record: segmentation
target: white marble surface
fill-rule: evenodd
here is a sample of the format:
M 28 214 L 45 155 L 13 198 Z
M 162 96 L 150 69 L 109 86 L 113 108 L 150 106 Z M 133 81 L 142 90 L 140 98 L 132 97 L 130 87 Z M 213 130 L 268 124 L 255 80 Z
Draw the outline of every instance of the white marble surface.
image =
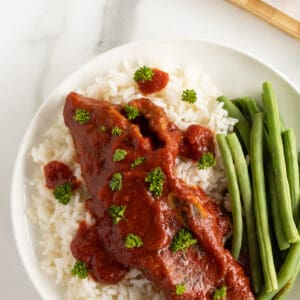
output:
M 0 138 L 1 142 L 0 153 L 0 186 L 1 190 L 0 213 L 0 252 L 1 262 L 0 283 L 1 299 L 40 299 L 28 279 L 21 265 L 13 240 L 9 209 L 10 193 L 9 189 L 13 165 L 19 143 L 34 113 L 47 94 L 62 80 L 90 58 L 110 48 L 130 41 L 160 38 L 194 38 L 209 39 L 227 43 L 249 51 L 275 66 L 300 87 L 300 41 L 294 39 L 223 0 L 48 0 L 0 0 L 0 90 L 1 94 L 0 119 Z M 294 8 L 299 12 L 300 4 Z

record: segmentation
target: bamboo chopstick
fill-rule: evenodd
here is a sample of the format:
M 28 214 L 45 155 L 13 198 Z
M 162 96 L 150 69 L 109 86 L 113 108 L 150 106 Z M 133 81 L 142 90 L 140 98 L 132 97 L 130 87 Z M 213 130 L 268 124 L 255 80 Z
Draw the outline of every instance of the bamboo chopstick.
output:
M 272 25 L 300 40 L 300 22 L 266 3 L 260 0 L 227 0 L 247 10 L 266 21 Z

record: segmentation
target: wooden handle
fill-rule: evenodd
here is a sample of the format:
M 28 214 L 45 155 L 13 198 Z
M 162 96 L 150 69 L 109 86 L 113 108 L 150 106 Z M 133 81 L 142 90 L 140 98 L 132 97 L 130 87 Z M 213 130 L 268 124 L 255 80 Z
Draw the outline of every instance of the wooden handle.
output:
M 284 13 L 280 11 L 268 4 L 260 0 L 228 0 L 231 2 L 247 10 L 266 21 L 272 25 L 278 28 L 296 38 L 300 40 L 300 22 Z

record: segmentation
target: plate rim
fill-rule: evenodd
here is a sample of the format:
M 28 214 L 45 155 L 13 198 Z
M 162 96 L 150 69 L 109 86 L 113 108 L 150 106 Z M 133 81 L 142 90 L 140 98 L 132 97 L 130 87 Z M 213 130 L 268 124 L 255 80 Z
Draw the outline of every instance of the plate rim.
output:
M 33 287 L 41 298 L 45 300 L 42 286 L 37 283 L 37 280 L 30 270 L 30 261 L 28 256 L 23 255 L 21 250 L 22 246 L 22 235 L 18 231 L 16 208 L 21 205 L 23 207 L 24 199 L 22 201 L 17 197 L 16 192 L 20 179 L 24 185 L 24 178 L 21 179 L 18 171 L 22 165 L 23 158 L 26 155 L 27 145 L 29 141 L 30 134 L 32 131 L 36 122 L 44 108 L 53 97 L 64 86 L 75 77 L 77 77 L 80 73 L 98 60 L 101 56 L 112 55 L 110 53 L 122 51 L 122 49 L 132 48 L 155 44 L 164 43 L 169 44 L 181 42 L 182 43 L 199 43 L 226 49 L 249 58 L 262 65 L 273 72 L 287 83 L 293 89 L 300 95 L 300 88 L 295 84 L 293 80 L 289 79 L 287 75 L 270 63 L 264 61 L 263 59 L 249 51 L 235 46 L 228 43 L 207 39 L 175 39 L 152 39 L 135 41 L 120 45 L 110 49 L 93 57 L 79 67 L 73 72 L 67 75 L 67 77 L 58 84 L 45 98 L 45 99 L 34 114 L 29 123 L 19 144 L 14 164 L 10 188 L 10 216 L 13 232 L 14 240 L 21 263 Z M 24 223 L 26 223 L 26 213 L 23 208 Z

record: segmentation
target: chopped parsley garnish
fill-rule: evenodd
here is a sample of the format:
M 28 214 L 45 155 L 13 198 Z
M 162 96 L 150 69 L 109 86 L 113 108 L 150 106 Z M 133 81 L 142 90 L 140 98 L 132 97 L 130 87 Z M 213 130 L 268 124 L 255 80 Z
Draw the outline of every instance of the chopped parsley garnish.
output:
M 126 113 L 128 121 L 129 120 L 133 120 L 140 115 L 139 112 L 139 110 L 135 107 L 131 105 L 127 105 L 129 104 L 125 105 L 124 109 Z
M 202 155 L 198 162 L 198 168 L 201 169 L 206 169 L 215 165 L 215 160 L 214 156 L 211 152 L 207 152 Z
M 122 205 L 118 206 L 116 205 L 112 205 L 108 210 L 109 213 L 113 221 L 113 224 L 119 224 L 117 223 L 123 219 L 124 219 L 124 215 L 126 207 L 126 205 Z
M 125 241 L 125 246 L 128 248 L 138 248 L 143 246 L 143 242 L 141 238 L 137 235 L 131 233 L 127 235 Z
M 114 162 L 123 160 L 126 156 L 127 155 L 127 151 L 126 151 L 122 149 L 116 149 L 113 155 L 113 160 Z
M 146 66 L 142 66 L 144 67 L 141 67 L 135 71 L 133 79 L 135 80 L 133 81 L 140 82 L 151 81 L 154 75 L 154 73 L 152 69 Z
M 86 263 L 82 261 L 77 261 L 71 271 L 72 275 L 75 276 L 76 276 L 82 279 L 86 278 L 88 276 L 88 272 Z
M 132 162 L 134 163 L 131 163 L 130 168 L 133 169 L 137 166 L 143 163 L 144 163 L 145 159 L 145 157 L 138 157 L 137 159 Z
M 89 121 L 91 117 L 89 112 L 87 110 L 83 109 L 77 109 L 76 108 L 75 113 L 73 117 L 75 121 L 81 123 L 79 124 L 84 124 L 88 122 Z
M 195 91 L 196 90 L 188 89 L 187 89 L 182 92 L 182 97 L 181 95 L 182 100 L 190 103 L 195 103 L 197 99 L 197 95 Z
M 162 194 L 163 186 L 164 173 L 160 167 L 156 167 L 156 168 L 149 172 L 145 178 L 145 182 L 148 183 L 150 183 L 149 187 L 149 191 L 151 192 L 153 196 L 159 196 Z
M 184 229 L 179 230 L 174 237 L 172 242 L 171 245 L 171 250 L 174 252 L 180 251 L 184 250 L 197 243 L 197 239 L 194 238 L 191 232 L 190 233 L 187 229 L 183 228 Z
M 111 132 L 112 134 L 112 135 L 116 136 L 120 136 L 122 133 L 122 129 L 121 129 L 118 127 L 114 127 Z
M 101 132 L 105 132 L 106 131 L 106 127 L 103 125 L 99 127 L 99 131 Z
M 112 177 L 112 178 L 109 183 L 109 187 L 110 187 L 112 191 L 118 190 L 119 192 L 122 188 L 122 174 L 120 173 L 114 173 Z
M 186 289 L 186 288 L 185 284 L 179 284 L 177 285 L 176 286 L 176 295 L 180 295 L 184 294 L 184 293 Z
M 53 193 L 55 198 L 59 201 L 58 202 L 65 205 L 69 203 L 71 196 L 72 192 L 71 194 L 72 188 L 72 184 L 67 182 L 67 183 L 60 185 L 55 188 Z
M 227 292 L 227 288 L 224 284 L 220 289 L 217 289 L 214 291 L 213 300 L 220 300 L 225 299 Z

